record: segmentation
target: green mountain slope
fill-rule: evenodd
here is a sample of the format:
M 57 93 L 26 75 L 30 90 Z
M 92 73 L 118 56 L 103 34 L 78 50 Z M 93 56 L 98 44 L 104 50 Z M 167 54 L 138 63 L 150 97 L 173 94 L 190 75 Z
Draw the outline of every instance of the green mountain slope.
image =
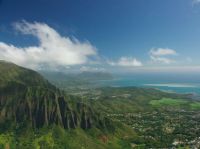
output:
M 51 148 L 80 148 L 87 144 L 84 148 L 123 148 L 123 145 L 130 149 L 130 143 L 129 139 L 134 136 L 133 131 L 130 131 L 128 127 L 118 122 L 115 122 L 101 114 L 80 100 L 73 96 L 69 96 L 64 93 L 52 85 L 35 71 L 23 68 L 11 63 L 1 61 L 0 64 L 0 128 L 0 148 Z M 125 135 L 127 139 L 124 139 Z
M 12 63 L 7 62 L 3 61 L 0 61 L 0 87 L 6 87 L 8 85 L 13 83 L 14 85 L 19 84 L 26 86 L 33 86 L 48 87 L 52 86 L 52 85 L 48 83 L 49 82 L 42 77 L 43 76 L 38 75 L 38 73 L 32 70 L 23 68 L 23 67 L 18 66 Z

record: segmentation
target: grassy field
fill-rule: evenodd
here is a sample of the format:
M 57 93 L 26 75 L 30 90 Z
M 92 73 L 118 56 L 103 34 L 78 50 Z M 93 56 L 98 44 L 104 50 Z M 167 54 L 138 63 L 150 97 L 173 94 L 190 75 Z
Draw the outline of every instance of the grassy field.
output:
M 196 110 L 200 110 L 200 102 L 195 102 L 190 104 L 191 109 Z
M 152 100 L 150 101 L 150 105 L 152 105 L 154 107 L 169 106 L 179 106 L 183 105 L 187 103 L 187 101 L 179 99 L 167 98 L 163 98 L 159 100 Z
M 154 106 L 152 107 L 156 107 L 158 108 L 164 106 L 168 106 L 183 107 L 187 107 L 187 109 L 196 110 L 200 110 L 200 102 L 193 102 L 187 101 L 183 99 L 179 99 L 167 98 L 163 98 L 159 100 L 152 100 L 150 101 L 150 105 Z

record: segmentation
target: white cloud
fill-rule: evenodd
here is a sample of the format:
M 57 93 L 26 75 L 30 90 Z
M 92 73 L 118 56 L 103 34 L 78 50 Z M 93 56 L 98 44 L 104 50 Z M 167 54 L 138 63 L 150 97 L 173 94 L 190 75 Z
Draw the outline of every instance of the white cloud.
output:
M 159 48 L 157 49 L 152 49 L 150 50 L 150 54 L 153 56 L 160 56 L 173 55 L 177 55 L 176 51 L 172 49 L 166 48 Z
M 13 62 L 19 65 L 35 69 L 39 69 L 41 65 L 53 66 L 60 65 L 67 66 L 87 63 L 90 59 L 91 56 L 97 56 L 96 48 L 92 46 L 89 42 L 81 42 L 75 38 L 71 39 L 71 38 L 62 36 L 55 30 L 46 24 L 37 22 L 31 23 L 25 21 L 14 23 L 15 29 L 26 35 L 32 35 L 36 37 L 39 41 L 39 45 L 37 46 L 21 47 L 17 47 L 13 45 L 2 42 L 0 42 L 0 59 Z
M 131 67 L 138 67 L 143 65 L 141 61 L 137 60 L 136 58 L 130 57 L 121 57 L 118 61 L 114 62 L 115 61 L 108 61 L 108 64 L 112 66 L 116 66 Z
M 106 71 L 105 68 L 97 67 L 96 67 L 82 66 L 80 69 L 80 71 L 85 72 L 105 72 Z
M 153 62 L 159 63 L 170 64 L 174 62 L 176 61 L 170 58 L 169 57 L 169 56 L 173 56 L 177 55 L 177 52 L 175 50 L 167 48 L 159 48 L 157 49 L 151 49 L 149 53 L 150 53 L 150 57 Z

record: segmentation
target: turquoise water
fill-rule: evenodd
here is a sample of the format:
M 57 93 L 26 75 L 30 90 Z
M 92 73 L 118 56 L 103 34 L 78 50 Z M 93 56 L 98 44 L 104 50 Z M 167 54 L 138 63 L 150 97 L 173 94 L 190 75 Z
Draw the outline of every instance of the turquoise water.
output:
M 110 80 L 106 80 L 98 82 L 103 86 L 122 87 L 129 87 L 133 86 L 140 87 L 155 88 L 166 91 L 171 92 L 183 93 L 187 93 L 200 94 L 200 75 L 196 74 L 190 75 L 184 75 L 180 74 L 178 75 L 162 74 L 157 75 L 153 74 L 143 75 L 145 74 L 136 74 L 138 75 L 120 76 L 114 77 L 117 79 Z

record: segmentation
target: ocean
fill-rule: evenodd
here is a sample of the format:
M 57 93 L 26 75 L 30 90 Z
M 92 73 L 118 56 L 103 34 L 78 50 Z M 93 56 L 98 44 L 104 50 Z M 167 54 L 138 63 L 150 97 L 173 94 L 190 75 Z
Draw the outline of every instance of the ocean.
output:
M 111 80 L 107 80 L 99 81 L 98 83 L 102 86 L 122 87 L 139 87 L 150 88 L 154 88 L 169 92 L 184 93 L 189 93 L 196 94 L 200 95 L 200 74 L 133 74 L 131 75 L 119 75 L 115 76 L 115 79 Z

